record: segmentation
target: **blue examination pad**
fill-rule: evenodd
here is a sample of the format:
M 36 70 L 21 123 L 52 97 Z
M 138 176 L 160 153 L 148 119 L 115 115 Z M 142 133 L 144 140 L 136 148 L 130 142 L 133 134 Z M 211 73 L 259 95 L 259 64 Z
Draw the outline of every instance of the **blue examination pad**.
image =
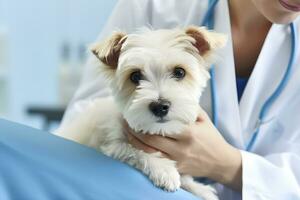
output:
M 125 164 L 105 156 L 95 150 L 42 131 L 4 120 L 0 120 L 0 199 L 3 200 L 148 200 L 158 199 L 161 200 L 196 200 L 197 198 L 191 194 L 181 189 L 174 193 L 166 192 L 156 187 L 149 181 L 147 177 L 135 169 Z

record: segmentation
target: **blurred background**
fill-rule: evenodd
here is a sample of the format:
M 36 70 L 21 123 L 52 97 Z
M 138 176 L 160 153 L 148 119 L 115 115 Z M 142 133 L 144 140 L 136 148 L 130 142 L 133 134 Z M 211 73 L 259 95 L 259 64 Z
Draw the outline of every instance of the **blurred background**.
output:
M 67 104 L 79 83 L 80 76 L 86 58 L 86 46 L 95 40 L 103 27 L 111 12 L 117 0 L 28 0 L 24 1 L 14 0 L 0 0 L 0 117 L 38 128 L 52 130 L 56 128 Z

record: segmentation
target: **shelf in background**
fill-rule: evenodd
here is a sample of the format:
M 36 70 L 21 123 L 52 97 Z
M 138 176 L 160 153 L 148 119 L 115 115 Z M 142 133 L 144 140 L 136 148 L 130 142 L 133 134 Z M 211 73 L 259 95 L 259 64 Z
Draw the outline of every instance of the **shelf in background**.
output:
M 36 105 L 31 105 L 33 106 L 29 106 L 26 110 L 28 115 L 36 115 L 42 117 L 44 120 L 43 130 L 49 130 L 51 123 L 55 122 L 59 122 L 62 120 L 64 112 L 66 108 L 65 106 L 58 106 Z

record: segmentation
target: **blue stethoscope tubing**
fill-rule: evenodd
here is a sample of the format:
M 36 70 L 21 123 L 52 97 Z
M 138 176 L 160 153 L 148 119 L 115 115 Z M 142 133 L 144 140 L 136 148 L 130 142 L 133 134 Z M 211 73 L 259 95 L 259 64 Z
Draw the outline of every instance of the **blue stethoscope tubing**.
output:
M 291 39 L 291 51 L 288 64 L 285 72 L 283 77 L 281 81 L 275 90 L 263 105 L 261 110 L 259 114 L 258 121 L 256 128 L 252 136 L 247 144 L 245 148 L 246 151 L 251 151 L 259 133 L 260 126 L 264 121 L 266 115 L 271 107 L 275 101 L 280 95 L 284 89 L 287 83 L 290 78 L 293 66 L 295 66 L 296 59 L 297 43 L 298 42 L 297 33 L 294 22 L 290 23 Z M 218 100 L 216 84 L 215 77 L 215 68 L 213 65 L 210 70 L 210 74 L 211 78 L 210 81 L 211 88 L 212 110 L 212 120 L 215 126 L 218 127 L 218 106 L 217 104 Z M 202 26 L 206 26 L 210 29 L 214 29 L 214 11 L 217 4 L 219 0 L 210 0 L 209 2 L 208 9 L 204 17 L 202 22 Z

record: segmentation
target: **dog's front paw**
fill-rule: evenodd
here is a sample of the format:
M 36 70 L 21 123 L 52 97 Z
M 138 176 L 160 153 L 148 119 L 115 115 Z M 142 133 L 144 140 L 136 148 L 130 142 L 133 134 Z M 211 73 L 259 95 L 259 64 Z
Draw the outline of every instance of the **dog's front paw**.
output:
M 201 191 L 195 191 L 196 196 L 200 196 L 201 197 L 205 200 L 219 200 L 218 195 L 217 197 L 217 193 L 216 190 L 211 186 L 207 185 L 203 187 L 205 187 L 205 190 L 200 192 Z
M 154 185 L 158 186 L 158 187 L 162 188 L 167 191 L 172 192 L 173 192 L 180 188 L 181 183 L 180 180 L 180 175 L 175 167 L 164 166 L 160 166 L 162 167 L 150 171 L 149 178 L 153 181 Z
M 219 200 L 215 188 L 210 185 L 205 185 L 201 183 L 195 181 L 192 177 L 187 175 L 183 175 L 181 178 L 182 188 L 190 192 L 204 200 Z

